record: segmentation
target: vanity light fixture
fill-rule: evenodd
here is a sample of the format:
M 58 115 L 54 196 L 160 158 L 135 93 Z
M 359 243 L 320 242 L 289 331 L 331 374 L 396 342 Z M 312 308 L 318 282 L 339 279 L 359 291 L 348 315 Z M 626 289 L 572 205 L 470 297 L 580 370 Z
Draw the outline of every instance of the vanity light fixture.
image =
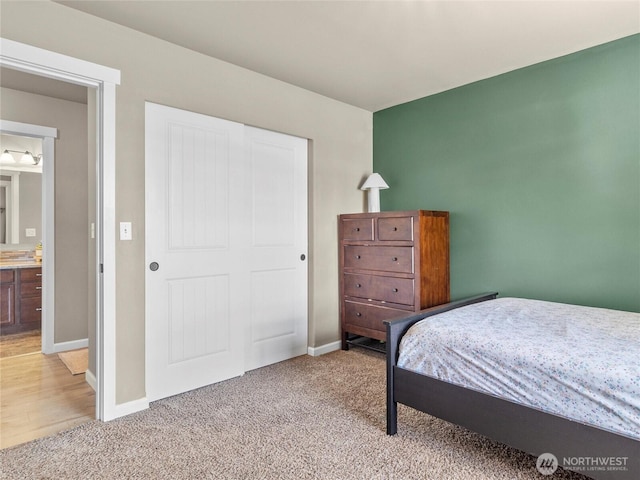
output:
M 368 190 L 368 212 L 380 212 L 380 204 L 379 189 L 388 189 L 389 187 L 382 177 L 377 173 L 372 173 L 367 179 L 362 186 L 360 190 Z
M 3 164 L 15 164 L 16 162 L 14 158 L 9 151 L 5 149 L 3 153 L 0 156 L 0 163 Z
M 36 166 L 39 165 L 42 159 L 42 154 L 33 154 L 28 151 L 20 151 L 5 149 L 3 153 L 0 156 L 0 164 L 14 164 L 18 163 L 10 152 L 22 154 L 19 164 L 28 164 Z

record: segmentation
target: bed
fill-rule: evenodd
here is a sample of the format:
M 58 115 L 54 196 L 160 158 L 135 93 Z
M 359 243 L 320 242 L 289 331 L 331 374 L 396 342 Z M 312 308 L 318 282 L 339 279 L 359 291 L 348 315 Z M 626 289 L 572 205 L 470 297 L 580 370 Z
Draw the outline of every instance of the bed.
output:
M 640 479 L 640 314 L 531 300 L 498 298 L 497 293 L 488 293 L 427 309 L 409 317 L 387 322 L 387 434 L 393 435 L 397 433 L 399 403 L 454 423 L 536 456 L 552 453 L 560 466 L 599 479 Z M 610 337 L 613 344 L 606 348 L 604 340 Z M 480 333 L 474 334 L 471 328 L 480 328 Z M 593 378 L 591 387 L 584 379 Z

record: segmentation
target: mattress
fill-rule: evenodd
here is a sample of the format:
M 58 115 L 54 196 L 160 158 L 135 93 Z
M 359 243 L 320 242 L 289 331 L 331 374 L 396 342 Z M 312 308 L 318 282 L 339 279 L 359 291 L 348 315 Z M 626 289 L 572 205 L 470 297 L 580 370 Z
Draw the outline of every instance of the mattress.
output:
M 613 310 L 515 298 L 501 298 L 460 308 L 424 319 L 412 326 L 401 340 L 398 366 L 445 381 L 636 439 L 640 439 L 640 314 Z

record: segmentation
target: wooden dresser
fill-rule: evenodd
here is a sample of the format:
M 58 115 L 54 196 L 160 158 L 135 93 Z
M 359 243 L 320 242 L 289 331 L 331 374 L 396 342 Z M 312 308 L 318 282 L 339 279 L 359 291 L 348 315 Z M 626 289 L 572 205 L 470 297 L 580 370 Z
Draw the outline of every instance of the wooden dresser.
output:
M 449 217 L 448 212 L 418 210 L 414 211 L 347 214 L 339 216 L 339 252 L 342 349 L 347 349 L 351 343 L 360 344 L 369 339 L 384 341 L 386 333 L 383 320 L 404 316 L 428 307 L 448 302 L 450 298 L 449 257 Z

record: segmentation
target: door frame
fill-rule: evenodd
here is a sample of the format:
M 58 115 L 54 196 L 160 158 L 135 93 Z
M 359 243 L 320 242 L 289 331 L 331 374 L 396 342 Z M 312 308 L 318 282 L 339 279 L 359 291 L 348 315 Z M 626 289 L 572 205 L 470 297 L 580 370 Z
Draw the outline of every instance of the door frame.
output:
M 43 353 L 48 354 L 55 353 L 54 344 L 55 304 L 55 220 L 55 195 L 54 178 L 55 154 L 54 141 L 59 136 L 56 128 L 10 121 L 0 119 L 0 133 L 41 139 L 43 159 L 41 184 L 42 192 L 41 206 L 42 228 L 42 241 L 49 253 L 42 256 L 42 276 L 43 280 L 42 297 L 41 341 Z
M 116 232 L 115 209 L 115 175 L 116 85 L 120 85 L 120 71 L 115 69 L 0 37 L 0 66 L 96 89 L 98 99 L 97 103 L 96 214 L 97 262 L 96 275 L 96 400 L 96 418 L 106 421 L 130 413 L 128 408 L 120 408 L 116 403 L 116 338 L 115 334 L 116 280 L 116 257 L 115 252 Z

